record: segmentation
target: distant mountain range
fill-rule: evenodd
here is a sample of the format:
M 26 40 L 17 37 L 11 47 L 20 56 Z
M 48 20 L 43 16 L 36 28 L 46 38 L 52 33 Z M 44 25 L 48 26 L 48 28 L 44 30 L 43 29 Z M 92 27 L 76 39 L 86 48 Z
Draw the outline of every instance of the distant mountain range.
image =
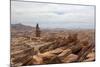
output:
M 20 24 L 11 24 L 11 30 L 14 31 L 22 32 L 23 30 L 23 32 L 26 31 L 35 31 L 35 27 L 25 25 L 18 23 Z M 39 29 L 43 31 L 41 32 L 48 32 L 53 31 L 51 32 L 60 31 L 64 31 L 66 29 L 62 28 L 58 28 L 50 29 L 48 28 L 46 29 L 41 28 Z
M 24 25 L 19 23 L 19 24 L 11 24 L 11 31 L 25 32 L 24 31 L 27 31 L 30 32 L 30 31 L 35 31 L 35 27 L 32 27 L 32 26 L 27 26 L 27 25 Z M 78 30 L 91 30 L 91 29 L 65 29 L 65 28 L 54 28 L 54 29 L 49 29 L 49 28 L 46 28 L 46 29 L 40 28 L 41 31 L 43 32 L 49 32 L 52 31 L 52 32 L 57 32 L 57 31 L 68 31 L 68 30 L 78 31 Z M 93 30 L 93 29 L 92 30 Z
M 30 31 L 35 30 L 35 27 L 28 26 L 21 24 L 11 24 L 11 30 L 22 31 Z

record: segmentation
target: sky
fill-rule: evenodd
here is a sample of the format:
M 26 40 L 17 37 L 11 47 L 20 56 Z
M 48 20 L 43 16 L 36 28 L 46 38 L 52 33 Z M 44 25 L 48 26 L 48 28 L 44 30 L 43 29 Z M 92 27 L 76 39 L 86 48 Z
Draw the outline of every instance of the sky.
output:
M 75 29 L 79 28 L 82 29 L 94 29 L 95 27 L 95 7 L 93 6 L 89 6 L 77 5 L 61 4 L 57 4 L 45 3 L 33 2 L 15 1 L 11 1 L 11 24 L 14 24 L 21 23 L 25 25 L 36 26 L 37 22 L 39 24 L 41 28 L 60 28 Z

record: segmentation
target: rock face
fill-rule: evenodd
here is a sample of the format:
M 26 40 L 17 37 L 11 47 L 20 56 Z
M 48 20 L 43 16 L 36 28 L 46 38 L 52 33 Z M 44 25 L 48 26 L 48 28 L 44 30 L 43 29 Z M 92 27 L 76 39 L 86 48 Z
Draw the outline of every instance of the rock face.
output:
M 45 48 L 42 46 L 38 47 L 38 50 L 37 48 L 36 50 L 37 47 L 35 47 L 22 51 L 14 53 L 12 53 L 12 57 L 14 57 L 16 58 L 11 61 L 16 64 L 17 62 L 19 66 L 20 63 L 20 65 L 24 65 L 24 66 L 28 65 L 32 65 L 45 64 L 49 64 L 64 63 L 68 63 L 82 61 L 91 61 L 95 60 L 95 56 L 94 52 L 90 52 L 92 51 L 92 48 L 88 48 L 90 47 L 83 49 L 81 46 L 80 50 L 78 49 L 77 51 L 77 48 L 73 48 L 73 46 L 70 46 L 70 48 L 66 47 L 66 45 L 65 45 L 61 47 L 57 47 L 54 49 L 55 48 L 51 49 L 49 48 L 50 46 L 51 45 L 55 43 L 47 43 L 45 44 L 46 50 L 44 49 L 46 51 L 43 52 L 39 51 L 39 48 L 43 48 L 41 47 Z M 75 44 L 74 47 L 76 46 L 77 47 Z M 67 46 L 69 46 L 68 44 Z M 48 49 L 50 50 L 47 50 Z
M 83 61 L 94 61 L 95 59 L 95 54 L 96 53 L 93 52 L 89 53 L 86 57 L 87 59 Z
M 62 51 L 63 52 L 59 54 L 58 57 L 62 57 L 67 56 L 72 53 L 72 50 L 70 49 L 66 49 Z
M 62 60 L 64 63 L 74 62 L 77 61 L 78 57 L 78 55 L 72 54 L 69 55 Z
M 93 37 L 94 37 L 92 33 L 90 31 L 90 33 L 86 31 L 86 35 L 84 31 L 79 32 L 74 32 L 66 33 L 69 31 L 65 32 L 61 33 L 63 32 L 51 32 L 52 33 L 53 33 L 56 35 L 50 34 L 51 33 L 49 32 L 42 34 L 44 35 L 43 37 L 41 32 L 41 36 L 42 37 L 37 37 L 40 36 L 40 33 L 37 34 L 39 35 L 33 36 L 28 36 L 31 35 L 27 31 L 28 35 L 23 34 L 26 32 L 21 33 L 23 32 L 18 32 L 18 29 L 17 32 L 16 37 L 15 34 L 16 30 L 14 29 L 12 33 L 15 35 L 13 37 L 12 35 L 11 42 L 11 63 L 12 67 L 16 67 L 23 66 L 32 65 L 49 64 L 66 63 L 78 62 L 89 61 L 94 61 L 95 59 L 95 45 Z M 35 31 L 33 32 L 34 34 L 35 35 Z M 18 35 L 21 34 L 20 36 Z M 24 30 L 24 27 L 23 28 Z

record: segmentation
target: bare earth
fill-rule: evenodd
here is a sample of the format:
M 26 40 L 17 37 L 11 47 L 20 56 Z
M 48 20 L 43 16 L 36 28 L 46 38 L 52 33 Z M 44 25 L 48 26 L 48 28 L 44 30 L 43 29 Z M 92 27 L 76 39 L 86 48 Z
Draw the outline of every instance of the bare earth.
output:
M 18 24 L 20 25 L 11 25 L 11 66 L 14 67 L 22 66 L 33 65 L 51 64 L 66 63 L 78 62 L 91 61 L 95 61 L 95 31 L 93 30 L 88 29 L 87 31 L 87 29 L 83 30 L 84 29 L 80 30 L 74 30 L 58 29 L 41 29 L 41 36 L 39 37 L 35 37 L 35 28 L 33 27 L 26 26 L 22 25 Z

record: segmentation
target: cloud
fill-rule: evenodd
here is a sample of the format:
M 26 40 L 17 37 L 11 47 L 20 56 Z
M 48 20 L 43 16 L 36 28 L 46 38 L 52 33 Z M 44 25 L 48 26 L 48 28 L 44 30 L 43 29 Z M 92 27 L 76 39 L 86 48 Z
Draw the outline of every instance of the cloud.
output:
M 66 23 L 64 24 L 69 23 L 85 23 L 86 26 L 86 24 L 90 25 L 89 24 L 91 25 L 92 24 L 93 26 L 94 22 L 94 10 L 95 10 L 94 6 L 85 6 L 73 5 L 57 4 L 41 3 L 30 2 L 26 2 L 12 1 L 11 4 L 11 23 L 20 23 L 18 22 L 25 24 L 31 25 L 35 26 L 33 25 L 38 22 L 38 23 L 43 24 L 57 24 L 55 25 L 59 24 L 64 23 L 62 24 Z

